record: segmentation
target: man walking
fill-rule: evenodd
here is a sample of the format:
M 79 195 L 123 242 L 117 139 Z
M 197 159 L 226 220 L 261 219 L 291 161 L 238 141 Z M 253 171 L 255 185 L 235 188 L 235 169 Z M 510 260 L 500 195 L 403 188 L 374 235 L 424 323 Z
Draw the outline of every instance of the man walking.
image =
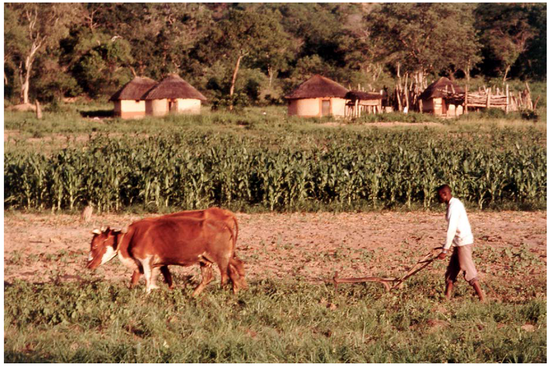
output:
M 477 271 L 473 262 L 472 255 L 474 239 L 464 205 L 456 198 L 452 197 L 451 190 L 448 185 L 442 185 L 437 190 L 438 198 L 440 203 L 446 203 L 447 207 L 446 218 L 448 224 L 446 240 L 444 247 L 438 257 L 440 259 L 444 259 L 452 245 L 454 248 L 445 275 L 446 288 L 445 293 L 446 298 L 450 300 L 454 283 L 456 282 L 458 274 L 463 270 L 465 279 L 473 287 L 481 302 L 485 300 L 485 296 L 479 284 Z

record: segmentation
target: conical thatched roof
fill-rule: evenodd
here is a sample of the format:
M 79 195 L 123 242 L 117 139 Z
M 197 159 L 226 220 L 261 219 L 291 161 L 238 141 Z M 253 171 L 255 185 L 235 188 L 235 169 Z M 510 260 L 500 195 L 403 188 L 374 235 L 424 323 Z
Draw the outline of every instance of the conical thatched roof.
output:
M 175 74 L 170 74 L 155 87 L 148 92 L 144 97 L 145 100 L 160 99 L 197 99 L 205 101 L 206 97 L 179 76 Z
M 320 75 L 315 75 L 301 84 L 291 93 L 284 98 L 289 99 L 301 99 L 310 98 L 333 97 L 344 98 L 348 90 L 344 87 L 336 82 Z
M 431 84 L 424 90 L 420 96 L 420 99 L 440 98 L 446 96 L 450 94 L 464 93 L 464 89 L 463 89 L 457 84 L 445 77 L 441 77 L 441 78 Z
M 109 101 L 126 100 L 138 100 L 142 99 L 143 95 L 157 84 L 157 82 L 149 78 L 145 77 L 135 77 L 134 79 L 126 84 L 114 94 L 110 97 Z

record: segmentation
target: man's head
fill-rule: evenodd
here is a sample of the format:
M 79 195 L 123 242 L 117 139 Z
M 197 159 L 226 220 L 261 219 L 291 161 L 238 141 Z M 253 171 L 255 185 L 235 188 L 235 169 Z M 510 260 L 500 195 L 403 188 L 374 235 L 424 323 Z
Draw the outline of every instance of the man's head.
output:
M 437 193 L 439 202 L 442 203 L 449 203 L 450 199 L 452 198 L 451 189 L 448 185 L 445 184 L 437 188 Z

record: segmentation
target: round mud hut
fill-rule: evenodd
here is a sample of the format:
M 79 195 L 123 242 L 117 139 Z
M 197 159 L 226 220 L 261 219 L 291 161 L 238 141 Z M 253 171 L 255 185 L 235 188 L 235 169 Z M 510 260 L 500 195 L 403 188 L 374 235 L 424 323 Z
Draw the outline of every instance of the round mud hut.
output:
M 146 111 L 147 115 L 158 116 L 163 116 L 170 113 L 187 114 L 200 114 L 201 102 L 206 100 L 205 96 L 176 74 L 170 74 L 152 89 L 148 91 L 144 97 L 146 104 Z
M 315 75 L 301 84 L 291 93 L 285 97 L 288 101 L 288 116 L 314 117 L 333 116 L 338 116 L 345 117 L 346 101 L 345 97 L 348 91 L 346 88 L 334 81 L 320 75 Z
M 457 116 L 463 114 L 464 94 L 464 89 L 457 84 L 445 77 L 442 77 L 431 84 L 423 91 L 419 97 L 422 103 L 422 113 L 430 113 L 439 116 Z
M 155 86 L 158 82 L 146 77 L 136 77 L 126 84 L 108 99 L 114 103 L 114 115 L 124 119 L 137 118 L 143 118 L 146 114 L 146 102 L 142 99 L 145 93 Z

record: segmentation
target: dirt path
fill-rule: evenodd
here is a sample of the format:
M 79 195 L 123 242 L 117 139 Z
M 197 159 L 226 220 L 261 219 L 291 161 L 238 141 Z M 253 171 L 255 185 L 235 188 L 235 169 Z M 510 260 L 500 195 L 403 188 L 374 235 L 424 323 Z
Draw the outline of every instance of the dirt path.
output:
M 406 213 L 386 212 L 381 213 L 255 214 L 237 214 L 240 230 L 237 254 L 245 261 L 248 280 L 295 278 L 310 281 L 317 281 L 331 277 L 336 270 L 343 276 L 398 276 L 433 247 L 443 244 L 446 224 L 442 213 Z M 57 278 L 62 281 L 74 281 L 92 274 L 84 268 L 91 238 L 91 230 L 101 226 L 122 227 L 145 216 L 129 215 L 105 215 L 95 217 L 92 223 L 82 224 L 78 216 L 65 215 L 6 213 L 4 220 L 4 279 L 9 282 L 18 279 L 34 282 L 45 282 Z M 515 212 L 485 213 L 469 213 L 478 251 L 482 252 L 491 246 L 496 252 L 511 248 L 526 247 L 535 257 L 533 274 L 546 270 L 546 212 Z M 113 281 L 129 281 L 131 273 L 115 259 L 97 270 L 93 275 Z M 172 267 L 178 281 L 185 275 L 198 275 L 198 268 Z M 475 257 L 483 276 L 488 279 L 498 271 L 485 265 L 480 257 Z M 428 269 L 436 275 L 442 275 L 443 265 Z M 506 262 L 492 265 L 506 267 Z

